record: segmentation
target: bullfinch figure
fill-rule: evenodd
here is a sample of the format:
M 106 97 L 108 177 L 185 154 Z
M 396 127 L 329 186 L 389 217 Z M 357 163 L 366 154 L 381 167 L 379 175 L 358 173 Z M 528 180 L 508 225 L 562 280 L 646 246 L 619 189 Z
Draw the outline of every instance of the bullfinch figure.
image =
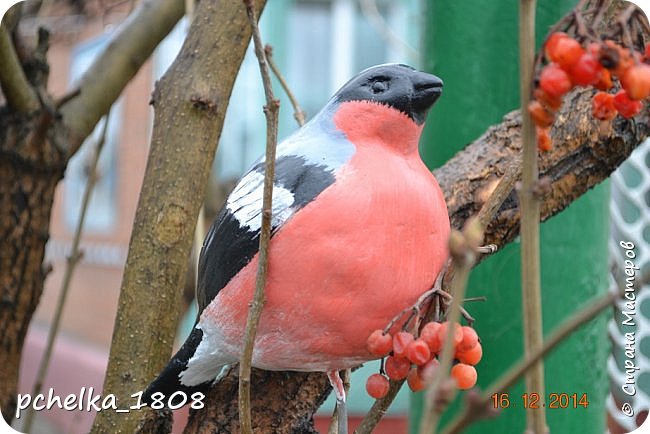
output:
M 346 397 L 338 371 L 359 365 L 374 358 L 366 348 L 366 340 L 373 330 L 384 328 L 395 315 L 415 302 L 433 283 L 448 258 L 447 243 L 450 227 L 446 205 L 438 183 L 419 157 L 418 143 L 427 113 L 441 94 L 443 82 L 437 77 L 401 64 L 384 64 L 366 69 L 346 83 L 312 120 L 278 145 L 272 207 L 272 235 L 264 306 L 256 335 L 252 365 L 265 370 L 317 371 L 326 373 L 341 404 Z M 256 277 L 261 219 L 264 162 L 262 158 L 243 175 L 225 203 L 206 236 L 200 255 L 197 295 L 199 314 L 189 337 L 144 394 L 145 401 L 156 391 L 167 397 L 178 391 L 189 394 L 209 387 L 224 366 L 237 363 L 241 355 L 245 325 Z

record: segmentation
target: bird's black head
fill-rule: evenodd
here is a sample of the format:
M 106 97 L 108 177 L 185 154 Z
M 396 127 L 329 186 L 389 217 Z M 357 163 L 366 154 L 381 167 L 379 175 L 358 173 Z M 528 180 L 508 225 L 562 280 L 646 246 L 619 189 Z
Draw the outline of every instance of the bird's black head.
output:
M 436 76 L 416 70 L 409 66 L 401 64 L 386 64 L 372 67 L 363 71 L 349 81 L 334 95 L 333 99 L 338 102 L 353 101 L 372 101 L 384 104 L 394 108 L 408 115 L 416 124 L 421 125 L 425 120 L 428 111 L 442 93 L 443 81 Z

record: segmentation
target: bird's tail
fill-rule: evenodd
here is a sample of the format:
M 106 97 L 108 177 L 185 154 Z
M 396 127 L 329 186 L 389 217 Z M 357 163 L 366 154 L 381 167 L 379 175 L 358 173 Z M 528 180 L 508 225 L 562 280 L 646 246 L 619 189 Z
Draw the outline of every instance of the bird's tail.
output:
M 187 367 L 188 362 L 193 356 L 203 336 L 203 332 L 200 328 L 194 327 L 190 335 L 182 346 L 159 375 L 147 388 L 143 394 L 142 401 L 153 408 L 176 408 L 185 404 L 191 403 L 193 399 L 192 395 L 197 392 L 205 393 L 212 381 L 208 381 L 196 385 L 188 386 L 180 382 L 180 375 Z M 181 400 L 185 400 L 184 404 Z

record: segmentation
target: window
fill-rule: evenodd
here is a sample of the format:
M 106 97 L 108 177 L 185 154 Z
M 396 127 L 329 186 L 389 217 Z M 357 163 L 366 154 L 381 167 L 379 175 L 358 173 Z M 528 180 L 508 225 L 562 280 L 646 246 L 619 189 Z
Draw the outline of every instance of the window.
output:
M 105 143 L 98 164 L 98 171 L 99 177 L 94 188 L 87 211 L 84 228 L 85 232 L 106 233 L 111 232 L 115 226 L 117 215 L 117 157 L 116 152 L 121 124 L 121 104 L 118 100 L 111 110 Z M 65 185 L 64 212 L 66 227 L 73 232 L 77 225 L 83 196 L 88 178 L 88 166 L 92 160 L 95 148 L 104 126 L 105 117 L 98 124 L 93 132 L 69 162 L 64 179 Z M 70 87 L 73 88 L 94 58 L 104 47 L 108 41 L 109 35 L 105 34 L 82 44 L 73 50 L 70 75 Z

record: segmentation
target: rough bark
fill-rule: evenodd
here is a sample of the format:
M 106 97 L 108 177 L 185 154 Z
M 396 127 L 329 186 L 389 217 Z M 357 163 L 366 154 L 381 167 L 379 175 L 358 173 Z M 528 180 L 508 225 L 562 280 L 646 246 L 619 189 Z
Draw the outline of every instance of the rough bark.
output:
M 540 176 L 549 178 L 550 184 L 548 193 L 544 195 L 540 220 L 545 220 L 557 214 L 592 187 L 606 179 L 640 142 L 650 135 L 649 112 L 647 108 L 633 121 L 617 118 L 611 123 L 602 123 L 591 118 L 591 91 L 582 90 L 569 95 L 553 129 L 555 149 L 542 155 L 540 163 Z M 468 217 L 477 213 L 508 168 L 519 160 L 521 147 L 520 134 L 521 120 L 519 112 L 515 111 L 505 116 L 503 122 L 490 128 L 486 133 L 434 172 L 444 191 L 453 227 L 460 228 Z M 291 372 L 263 373 L 257 371 L 252 386 L 253 425 L 258 428 L 256 432 L 280 433 L 311 432 L 309 421 L 331 389 L 324 374 L 307 374 Z M 206 398 L 207 408 L 192 412 L 185 434 L 238 432 L 236 370 L 232 371 L 212 389 Z M 519 213 L 514 190 L 501 207 L 486 234 L 486 242 L 502 246 L 510 242 L 519 234 Z
M 63 174 L 65 163 L 62 152 L 54 144 L 55 136 L 62 131 L 60 127 L 45 129 L 50 120 L 37 113 L 21 115 L 2 109 L 0 113 L 0 376 L 0 408 L 5 420 L 11 420 L 15 411 L 18 370 L 24 340 L 30 320 L 42 293 L 43 283 L 48 271 L 43 266 L 44 247 L 49 235 L 49 220 L 55 186 Z
M 134 44 L 125 36 L 134 34 L 123 31 L 111 48 L 97 59 L 95 69 L 97 77 L 86 77 L 82 82 L 82 89 L 77 101 L 65 106 L 68 115 L 66 124 L 46 93 L 48 67 L 44 58 L 48 43 L 46 31 L 39 30 L 37 46 L 23 57 L 21 66 L 13 56 L 12 66 L 14 73 L 1 75 L 3 95 L 8 98 L 9 105 L 0 108 L 0 379 L 0 410 L 7 421 L 12 420 L 15 410 L 18 373 L 23 343 L 30 320 L 39 302 L 48 268 L 43 265 L 45 246 L 49 236 L 49 220 L 55 188 L 63 176 L 68 160 L 101 118 L 139 67 L 146 61 L 155 46 L 182 16 L 183 0 L 167 0 L 163 2 L 147 1 L 141 6 L 146 12 L 137 13 L 125 27 L 145 29 L 148 36 L 146 43 Z M 30 100 L 11 96 L 17 85 L 22 87 L 23 94 L 38 92 L 42 96 L 38 106 L 16 102 Z M 0 57 L 4 58 L 14 50 L 6 39 L 0 49 Z M 92 119 L 76 117 L 75 110 L 92 114 Z M 105 76 L 117 76 L 121 79 L 106 81 Z M 73 109 L 81 103 L 81 108 Z
M 251 36 L 251 31 L 242 1 L 200 1 L 186 40 L 177 58 L 155 88 L 152 99 L 155 110 L 153 133 L 148 161 L 134 223 L 121 289 L 107 373 L 103 389 L 105 394 L 114 393 L 122 406 L 136 405 L 131 395 L 143 390 L 170 358 L 179 313 L 178 307 L 195 225 L 234 82 Z M 149 410 L 124 413 L 101 411 L 96 417 L 92 433 L 117 433 L 150 432 L 155 424 L 139 425 L 143 419 L 150 419 Z M 256 7 L 260 11 L 265 1 L 257 0 Z

